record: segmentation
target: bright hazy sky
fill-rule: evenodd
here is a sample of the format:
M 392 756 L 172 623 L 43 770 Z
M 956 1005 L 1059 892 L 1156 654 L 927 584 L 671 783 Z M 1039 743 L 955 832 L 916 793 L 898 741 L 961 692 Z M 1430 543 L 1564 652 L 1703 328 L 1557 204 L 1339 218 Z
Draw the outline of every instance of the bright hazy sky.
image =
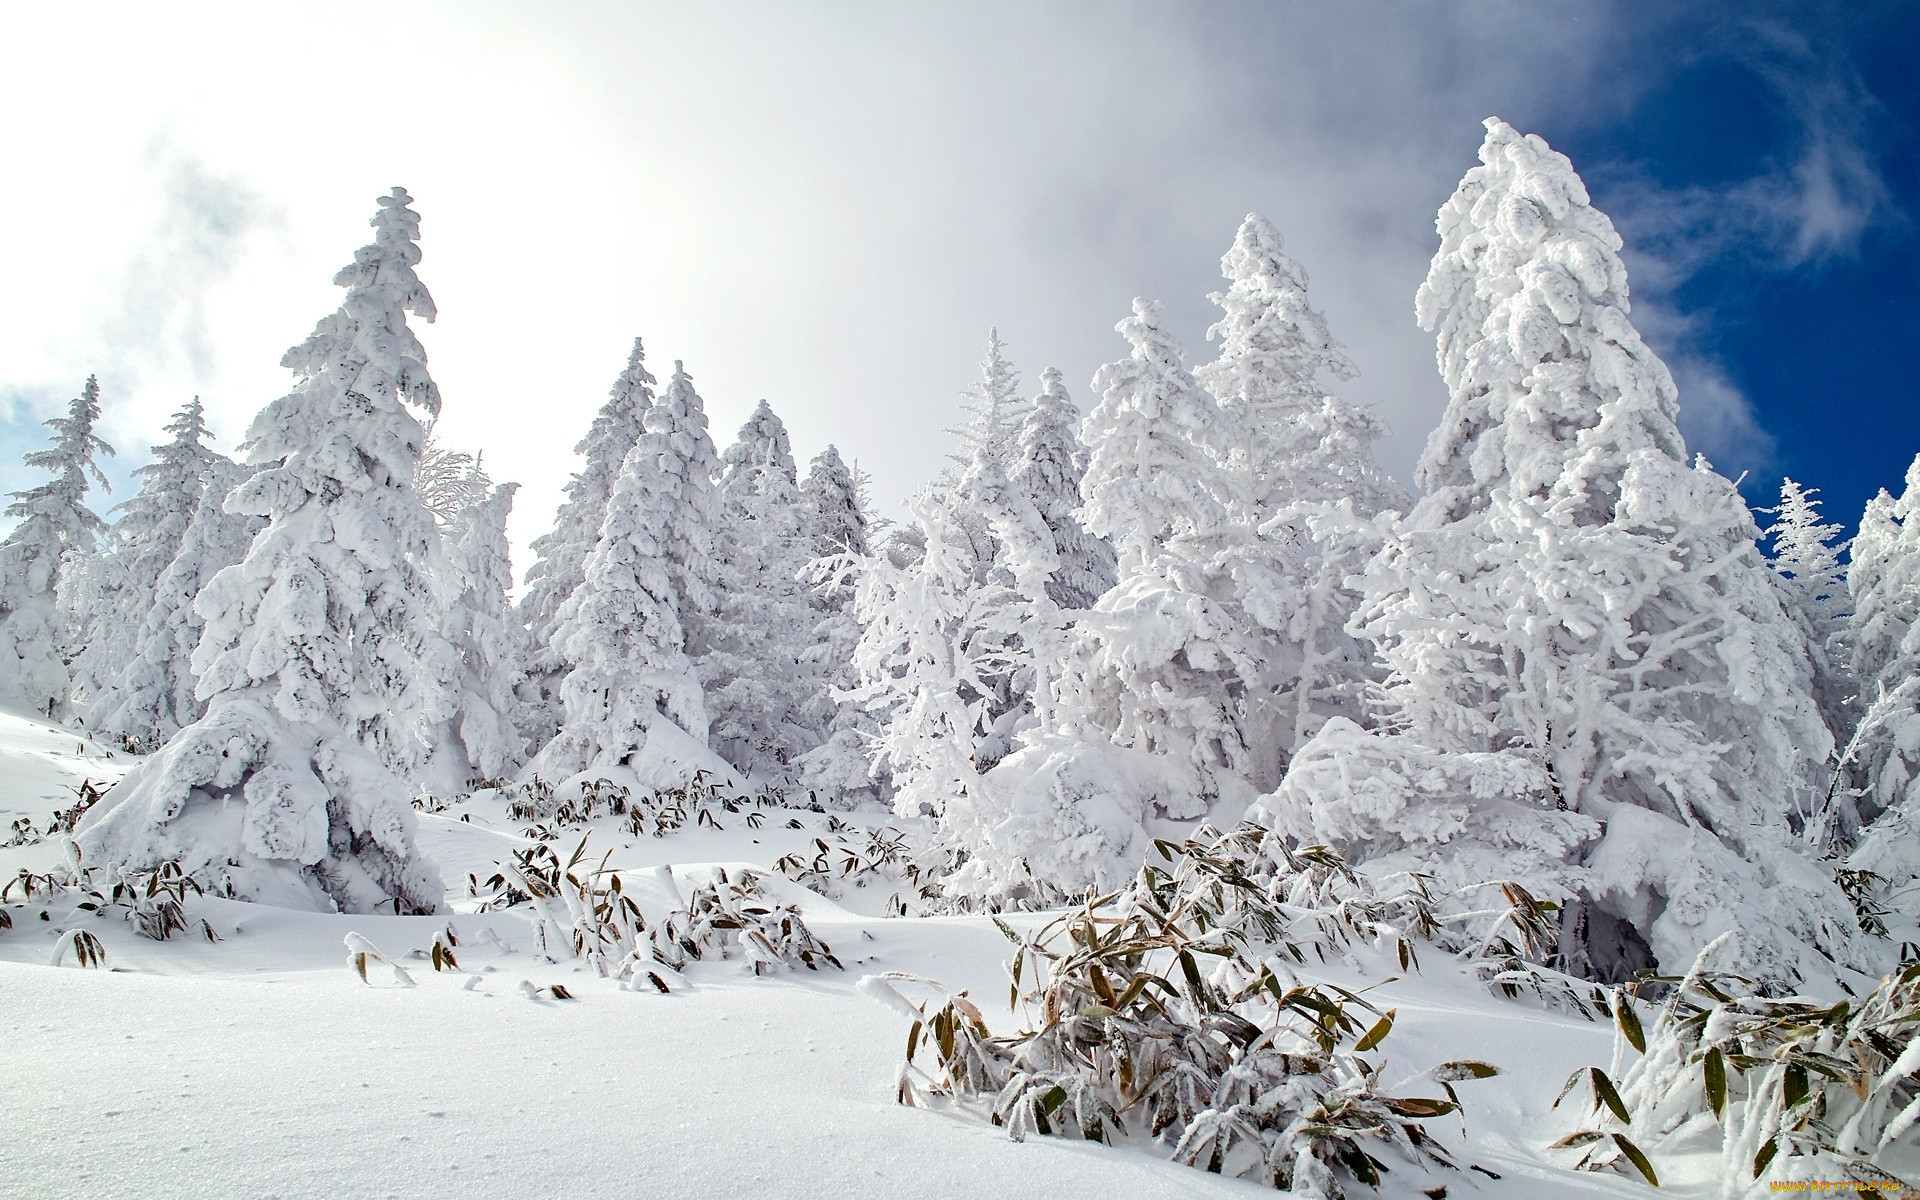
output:
M 420 330 L 446 401 L 444 441 L 482 450 L 493 477 L 521 481 L 515 546 L 547 528 L 580 439 L 638 333 L 661 380 L 684 358 L 723 447 L 762 396 L 786 420 L 802 463 L 830 441 L 871 472 L 883 515 L 937 470 L 989 328 L 997 325 L 1028 392 L 1057 364 L 1084 411 L 1093 369 L 1126 349 L 1112 328 L 1137 294 L 1162 299 L 1194 362 L 1204 361 L 1219 259 L 1249 209 L 1275 221 L 1362 376 L 1341 394 L 1376 406 L 1396 430 L 1381 457 L 1403 481 L 1445 398 L 1411 302 L 1434 245 L 1432 214 L 1474 159 L 1483 117 L 1496 113 L 1569 153 L 1628 240 L 1638 323 L 1676 369 L 1689 437 L 1725 470 L 1823 484 L 1843 520 L 1920 450 L 1920 419 L 1811 420 L 1827 396 L 1769 386 L 1802 307 L 1855 306 L 1898 336 L 1913 326 L 1913 108 L 1911 8 L 1880 4 L 1676 8 L 1653 22 L 1637 4 L 433 4 L 0 5 L 0 225 L 12 234 L 0 304 L 0 490 L 38 482 L 18 461 L 91 371 L 102 378 L 117 502 L 171 409 L 198 392 L 227 451 L 258 408 L 288 389 L 278 358 L 339 302 L 329 278 L 366 240 L 375 197 L 397 183 L 414 194 L 439 322 Z M 1913 410 L 1910 375 L 1888 376 L 1838 322 L 1821 379 L 1890 412 Z

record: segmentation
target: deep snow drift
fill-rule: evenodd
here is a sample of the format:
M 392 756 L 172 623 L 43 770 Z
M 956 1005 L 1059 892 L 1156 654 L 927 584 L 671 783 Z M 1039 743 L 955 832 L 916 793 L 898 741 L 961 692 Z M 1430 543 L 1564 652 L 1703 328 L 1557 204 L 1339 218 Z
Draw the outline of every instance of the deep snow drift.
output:
M 526 906 L 477 915 L 465 884 L 529 845 L 500 802 L 476 801 L 419 817 L 419 841 L 449 883 L 450 917 L 322 915 L 189 895 L 194 932 L 162 943 L 63 901 L 7 905 L 14 927 L 0 934 L 0 1035 L 10 1050 L 0 1121 L 8 1131 L 7 1178 L 33 1196 L 986 1196 L 1253 1196 L 1268 1190 L 1166 1162 L 1146 1151 L 1037 1137 L 1018 1144 L 974 1114 L 900 1107 L 894 1092 L 908 1021 L 858 988 L 863 975 L 900 970 L 969 988 L 995 1029 L 1013 1029 L 1002 966 L 1010 945 L 987 917 L 886 917 L 884 888 L 846 888 L 839 904 L 769 873 L 765 890 L 795 904 L 847 969 L 755 976 L 742 960 L 690 964 L 685 990 L 624 989 L 564 955 L 541 956 Z M 1543 1149 L 1576 1121 L 1548 1107 L 1570 1071 L 1611 1061 L 1609 1028 L 1491 996 L 1442 959 L 1403 979 L 1388 955 L 1365 954 L 1308 975 L 1351 988 L 1398 1012 L 1383 1077 L 1389 1087 L 1446 1059 L 1477 1058 L 1501 1067 L 1500 1077 L 1458 1084 L 1466 1112 L 1427 1123 L 1466 1170 L 1389 1163 L 1382 1196 L 1411 1197 L 1441 1186 L 1453 1197 L 1629 1196 L 1644 1184 L 1565 1170 L 1568 1152 Z M 680 886 L 746 863 L 766 870 L 842 821 L 877 825 L 879 818 L 771 809 L 765 819 L 635 838 L 599 821 L 591 842 L 647 889 L 650 869 L 669 863 Z M 131 763 L 46 723 L 0 714 L 0 822 L 23 816 L 43 828 L 84 779 L 113 780 Z M 1686 1197 L 1718 1194 L 1714 1158 L 1662 1157 L 1663 1190 Z M 47 965 L 64 930 L 91 929 L 107 950 L 106 970 Z M 54 867 L 61 847 L 52 841 L 0 850 L 0 875 Z M 364 982 L 347 961 L 351 933 L 403 968 L 414 987 L 375 964 Z M 449 923 L 458 932 L 458 971 L 436 971 L 425 954 Z M 540 990 L 558 983 L 576 998 L 558 1002 Z M 565 853 L 580 833 L 568 828 L 556 844 Z

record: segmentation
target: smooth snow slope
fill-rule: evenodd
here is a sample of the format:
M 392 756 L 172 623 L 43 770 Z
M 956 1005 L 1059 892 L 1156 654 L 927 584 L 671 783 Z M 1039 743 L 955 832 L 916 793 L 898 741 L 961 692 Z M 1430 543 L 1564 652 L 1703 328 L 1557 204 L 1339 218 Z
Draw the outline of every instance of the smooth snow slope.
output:
M 420 838 L 452 887 L 463 974 L 438 973 L 415 957 L 450 918 L 328 917 L 206 898 L 189 904 L 224 940 L 149 941 L 115 918 L 73 913 L 68 903 L 9 908 L 16 927 L 0 937 L 0 1195 L 46 1197 L 1102 1197 L 1262 1196 L 1270 1190 L 1168 1163 L 1145 1152 L 1039 1138 L 1018 1145 L 972 1115 L 902 1108 L 893 1099 L 907 1022 L 855 990 L 862 974 L 897 969 L 970 986 L 996 1027 L 1014 1028 L 1005 1005 L 1005 941 L 986 918 L 891 919 L 863 915 L 775 879 L 766 886 L 783 899 L 802 899 L 808 921 L 849 969 L 756 979 L 737 961 L 694 965 L 686 993 L 634 992 L 534 953 L 530 924 L 517 913 L 462 913 L 465 879 L 518 842 L 470 822 L 423 815 Z M 1611 1057 L 1608 1030 L 1490 998 L 1436 963 L 1430 976 L 1379 985 L 1370 997 L 1399 1011 L 1386 1078 L 1392 1084 L 1446 1058 L 1481 1057 L 1507 1070 L 1499 1079 L 1460 1084 L 1467 1120 L 1437 1119 L 1431 1129 L 1460 1156 L 1503 1177 L 1395 1165 L 1382 1196 L 1411 1198 L 1440 1185 L 1453 1197 L 1645 1196 L 1644 1184 L 1559 1170 L 1541 1148 L 1571 1125 L 1545 1108 L 1571 1069 Z M 0 716 L 0 805 L 43 821 L 81 778 L 118 772 L 126 764 L 40 723 Z M 618 850 L 614 862 L 638 868 L 670 860 L 769 863 L 807 834 L 739 824 L 721 832 L 691 830 Z M 47 967 L 58 930 L 92 928 L 108 948 L 109 970 Z M 366 984 L 349 968 L 342 938 L 353 930 L 404 965 L 417 986 L 403 987 L 377 965 Z M 1715 1182 L 1663 1161 L 1667 1195 L 1707 1196 Z M 0 876 L 59 857 L 51 844 L 0 850 Z M 1326 972 L 1355 989 L 1380 982 L 1387 964 L 1366 959 Z M 566 985 L 578 1000 L 530 999 L 521 983 Z M 1435 1086 L 1412 1079 L 1401 1094 L 1435 1094 Z

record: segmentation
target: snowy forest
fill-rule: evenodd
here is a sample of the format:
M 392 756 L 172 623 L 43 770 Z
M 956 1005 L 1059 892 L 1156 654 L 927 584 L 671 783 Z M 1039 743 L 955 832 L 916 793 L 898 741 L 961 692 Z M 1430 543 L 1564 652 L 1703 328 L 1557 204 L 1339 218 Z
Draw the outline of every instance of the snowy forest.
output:
M 832 446 L 797 447 L 766 400 L 730 441 L 711 430 L 694 371 L 650 344 L 600 348 L 613 379 L 531 563 L 510 564 L 506 526 L 516 488 L 434 434 L 443 403 L 417 331 L 437 315 L 422 269 L 421 219 L 403 188 L 378 198 L 371 239 L 332 280 L 345 296 L 282 361 L 293 382 L 223 454 L 196 398 L 183 403 L 125 500 L 105 496 L 100 386 L 90 379 L 24 465 L 45 480 L 12 495 L 0 558 L 0 705 L 112 750 L 125 776 L 14 843 L 58 839 L 66 858 L 8 893 L 15 939 L 30 906 L 91 890 L 154 936 L 184 933 L 201 897 L 314 913 L 434 919 L 467 912 L 530 912 L 543 952 L 640 991 L 678 992 L 691 959 L 745 952 L 757 971 L 842 965 L 773 888 L 889 890 L 888 917 L 990 916 L 1010 940 L 1013 988 L 1041 1014 L 1017 1035 L 995 1034 L 966 991 L 878 973 L 859 986 L 912 1024 L 897 1094 L 909 1105 L 971 1108 L 1011 1132 L 1157 1147 L 1160 1157 L 1318 1197 L 1379 1181 L 1391 1158 L 1453 1167 L 1436 1115 L 1474 1108 L 1473 1080 L 1522 1067 L 1468 1047 L 1426 1075 L 1426 1097 L 1396 1095 L 1370 1058 L 1395 1019 L 1308 966 L 1362 960 L 1399 975 L 1451 967 L 1500 1000 L 1617 1030 L 1613 1062 L 1576 1073 L 1553 1163 L 1655 1182 L 1664 1158 L 1709 1143 L 1734 1195 L 1788 1179 L 1892 1180 L 1920 1165 L 1920 642 L 1920 457 L 1902 495 L 1874 498 L 1849 540 L 1811 482 L 1786 479 L 1759 509 L 1683 439 L 1675 381 L 1633 325 L 1621 240 L 1564 155 L 1492 118 L 1479 157 L 1437 215 L 1438 248 L 1413 304 L 1450 396 L 1408 481 L 1375 465 L 1382 420 L 1340 394 L 1356 373 L 1274 222 L 1250 213 L 1227 244 L 1204 347 L 1184 347 L 1148 298 L 1118 320 L 1112 359 L 1085 386 L 1015 362 L 991 332 L 945 467 L 898 513 L 875 512 L 861 470 Z M 822 833 L 761 877 L 721 875 L 660 915 L 583 838 L 660 835 L 739 820 Z M 435 860 L 421 823 L 482 819 L 526 829 L 490 880 Z M 103 944 L 66 932 L 60 951 L 86 965 Z M 388 960 L 349 934 L 358 974 Z M 434 970 L 468 949 L 433 943 Z

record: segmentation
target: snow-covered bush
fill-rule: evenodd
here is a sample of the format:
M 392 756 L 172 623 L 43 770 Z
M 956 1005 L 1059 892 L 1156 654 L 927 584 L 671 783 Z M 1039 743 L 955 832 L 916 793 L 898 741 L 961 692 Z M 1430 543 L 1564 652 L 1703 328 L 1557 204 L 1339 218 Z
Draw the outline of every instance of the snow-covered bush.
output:
M 684 899 L 670 867 L 642 873 L 662 892 L 666 903 L 651 922 L 626 887 L 621 869 L 610 867 L 611 850 L 596 863 L 587 857 L 588 835 L 584 835 L 564 864 L 546 841 L 518 852 L 486 882 L 473 884 L 483 911 L 526 903 L 536 912 L 536 936 L 547 954 L 565 953 L 587 961 L 601 975 L 638 987 L 643 982 L 664 993 L 672 989 L 662 972 L 677 977 L 690 961 L 743 957 L 759 976 L 787 966 L 842 966 L 826 945 L 813 936 L 795 907 L 773 900 L 760 889 L 761 876 L 747 869 L 733 874 L 718 868 L 712 879 L 695 885 Z
M 914 1017 L 898 1091 L 902 1103 L 925 1105 L 940 1096 L 977 1108 L 1017 1140 L 1033 1133 L 1106 1142 L 1151 1144 L 1177 1161 L 1316 1197 L 1343 1196 L 1341 1176 L 1377 1187 L 1387 1151 L 1411 1163 L 1454 1164 L 1421 1123 L 1458 1109 L 1452 1082 L 1497 1074 L 1484 1062 L 1448 1062 L 1430 1073 L 1450 1098 L 1391 1096 L 1367 1057 L 1390 1032 L 1395 1017 L 1339 986 L 1303 984 L 1273 951 L 1298 913 L 1256 903 L 1269 921 L 1262 929 L 1232 920 L 1222 901 L 1248 916 L 1237 894 L 1250 886 L 1227 865 L 1208 887 L 1192 876 L 1146 870 L 1128 892 L 1094 898 L 1024 937 L 1002 926 L 1015 945 L 1010 1002 L 1026 1004 L 1026 1027 L 1016 1036 L 994 1037 L 974 1002 L 928 981 L 900 975 L 871 978 L 863 987 Z M 930 986 L 935 998 L 913 1008 L 894 985 Z
M 1584 1082 L 1592 1094 L 1591 1125 L 1560 1140 L 1556 1147 L 1581 1149 L 1578 1165 L 1591 1169 L 1630 1164 L 1643 1173 L 1652 1169 L 1649 1155 L 1719 1143 L 1724 1198 L 1765 1195 L 1782 1183 L 1842 1180 L 1871 1187 L 1902 1187 L 1895 1173 L 1911 1178 L 1920 1164 L 1920 965 L 1908 963 L 1865 996 L 1836 1002 L 1760 996 L 1751 980 L 1720 970 L 1731 934 L 1709 943 L 1683 977 L 1661 979 L 1667 990 L 1650 1025 L 1643 1025 L 1632 998 L 1617 996 L 1617 1043 L 1612 1074 L 1588 1067 L 1569 1080 L 1568 1092 Z M 1623 1074 L 1619 1071 L 1630 1049 L 1637 1057 Z
M 193 603 L 206 625 L 192 662 L 207 712 L 134 770 L 91 812 L 76 834 L 90 861 L 140 870 L 174 859 L 206 890 L 288 906 L 363 912 L 390 905 L 398 911 L 435 911 L 443 892 L 436 869 L 415 850 L 407 774 L 428 758 L 431 732 L 451 714 L 459 661 L 439 632 L 435 578 L 440 549 L 433 518 L 411 483 L 422 427 L 409 408 L 433 415 L 441 402 L 406 314 L 432 320 L 434 303 L 417 276 L 419 221 L 403 188 L 379 199 L 374 238 L 333 281 L 348 291 L 344 303 L 282 360 L 298 377 L 292 391 L 260 412 L 248 435 L 249 459 L 261 469 L 228 496 L 226 509 L 266 519 L 243 561 L 214 575 Z

